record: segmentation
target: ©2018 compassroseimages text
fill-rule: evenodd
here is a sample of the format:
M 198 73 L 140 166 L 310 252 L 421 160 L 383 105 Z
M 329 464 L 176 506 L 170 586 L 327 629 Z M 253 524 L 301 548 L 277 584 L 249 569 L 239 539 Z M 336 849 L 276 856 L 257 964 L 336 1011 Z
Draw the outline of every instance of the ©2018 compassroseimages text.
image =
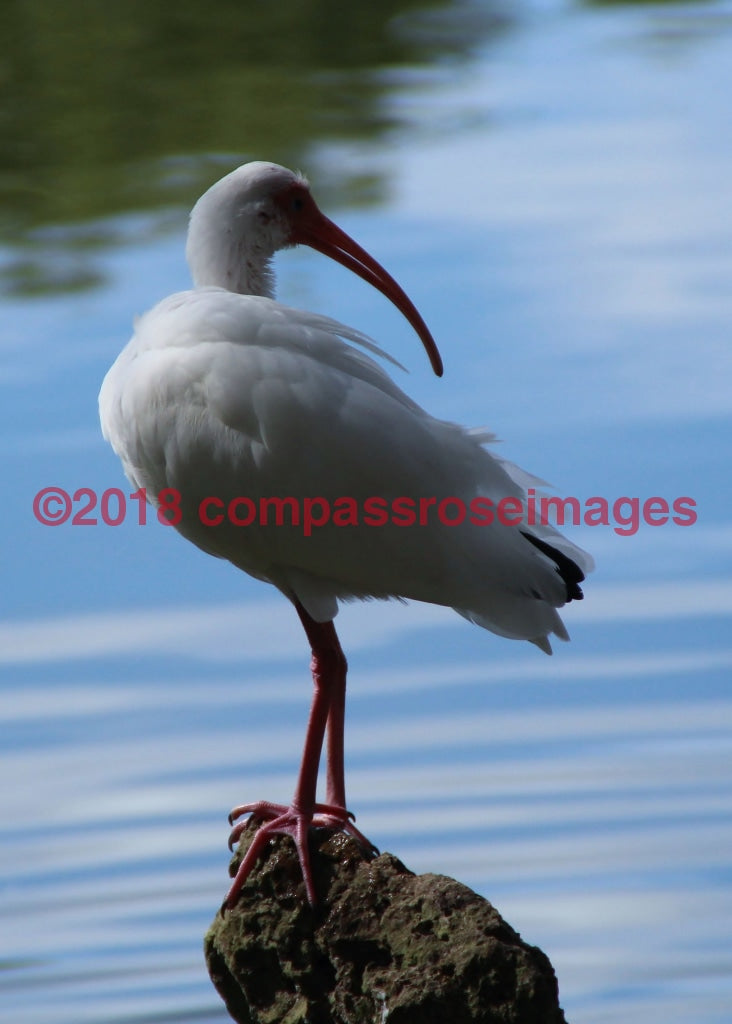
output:
M 634 536 L 642 523 L 648 526 L 691 526 L 697 522 L 696 501 L 686 496 L 669 500 L 659 496 L 645 498 L 622 496 L 612 500 L 598 495 L 583 499 L 543 494 L 529 487 L 525 499 L 506 495 L 497 502 L 480 494 L 467 502 L 456 496 L 369 496 L 362 498 L 342 496 L 331 499 L 321 496 L 269 496 L 256 499 L 243 494 L 226 500 L 212 494 L 198 501 L 198 514 L 201 524 L 215 529 L 226 523 L 238 527 L 293 527 L 301 529 L 304 536 L 311 536 L 313 531 L 329 525 L 340 527 L 422 527 L 438 523 L 449 528 L 467 522 L 480 528 L 497 523 L 507 527 L 546 525 L 611 526 L 619 536 Z M 100 494 L 84 486 L 71 493 L 61 487 L 47 487 L 36 493 L 32 507 L 35 518 L 44 525 L 98 525 L 119 526 L 127 519 L 129 501 L 136 504 L 137 524 L 148 524 L 148 496 L 144 487 L 127 495 L 119 488 L 108 488 Z M 183 517 L 181 492 L 173 488 L 164 488 L 152 501 L 159 523 L 176 527 Z

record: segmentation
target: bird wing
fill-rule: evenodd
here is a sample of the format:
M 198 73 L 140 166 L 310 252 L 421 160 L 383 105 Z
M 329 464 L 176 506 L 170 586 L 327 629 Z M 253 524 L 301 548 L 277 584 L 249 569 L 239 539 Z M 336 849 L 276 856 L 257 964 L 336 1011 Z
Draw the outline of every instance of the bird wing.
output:
M 519 529 L 499 522 L 479 526 L 467 521 L 448 526 L 436 515 L 440 500 L 455 499 L 449 513 L 481 496 L 496 505 L 504 497 L 525 498 L 519 475 L 485 449 L 486 436 L 429 416 L 400 390 L 376 362 L 341 339 L 376 349 L 362 334 L 326 318 L 297 311 L 268 299 L 238 295 L 218 289 L 199 289 L 168 298 L 138 322 L 135 336 L 106 378 L 99 401 L 103 428 L 135 486 L 145 486 L 152 497 L 168 486 L 181 494 L 182 519 L 176 528 L 200 547 L 279 587 L 322 622 L 335 616 L 339 599 L 402 597 L 448 605 L 476 623 L 503 635 L 532 640 L 548 650 L 547 635 L 568 636 L 555 609 L 578 593 L 583 568 L 590 568 L 589 557 L 549 527 Z M 262 500 L 293 498 L 298 511 L 297 521 L 290 505 L 282 522 L 204 525 L 199 514 L 201 500 L 214 496 L 226 508 L 237 498 L 247 498 L 259 512 Z M 424 520 L 389 515 L 388 522 L 367 526 L 364 510 L 374 497 L 391 512 L 397 502 L 427 502 Z M 317 522 L 304 523 L 305 501 L 313 502 Z

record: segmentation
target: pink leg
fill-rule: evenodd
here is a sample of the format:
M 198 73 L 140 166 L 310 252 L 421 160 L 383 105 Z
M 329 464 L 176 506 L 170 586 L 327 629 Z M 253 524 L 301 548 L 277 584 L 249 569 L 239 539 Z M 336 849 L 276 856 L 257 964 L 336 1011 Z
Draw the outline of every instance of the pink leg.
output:
M 298 602 L 296 608 L 311 646 L 312 654 L 311 668 L 315 687 L 322 686 L 326 676 L 329 694 L 327 724 L 326 775 L 326 801 L 328 805 L 345 809 L 344 752 L 344 724 L 347 662 L 342 650 L 333 622 L 316 623 Z M 315 770 L 317 776 L 317 764 Z
M 326 765 L 326 803 L 344 808 L 346 807 L 344 767 L 344 734 L 346 683 L 346 660 L 343 656 L 342 683 L 334 688 L 330 705 L 327 728 Z
M 367 852 L 378 854 L 378 850 L 355 826 L 355 816 L 347 810 L 345 791 L 344 752 L 345 701 L 346 695 L 346 660 L 341 651 L 343 671 L 340 685 L 334 687 L 329 714 L 327 728 L 326 771 L 326 803 L 332 808 L 340 810 L 349 820 L 338 826 L 352 835 Z M 334 628 L 333 637 L 341 650 Z
M 287 807 L 263 801 L 234 808 L 230 816 L 231 823 L 243 815 L 251 813 L 264 819 L 239 867 L 223 907 L 234 907 L 242 886 L 263 848 L 273 834 L 287 834 L 293 837 L 298 853 L 309 902 L 315 906 L 316 899 L 309 858 L 308 829 L 312 826 L 350 831 L 367 849 L 373 849 L 370 844 L 353 825 L 346 808 L 343 757 L 343 735 L 347 663 L 332 622 L 316 623 L 300 604 L 295 604 L 311 645 L 314 692 L 299 775 L 291 806 Z M 326 804 L 316 803 L 317 777 L 326 726 L 328 731 Z M 238 841 L 247 825 L 244 821 L 234 828 L 230 837 L 230 847 Z

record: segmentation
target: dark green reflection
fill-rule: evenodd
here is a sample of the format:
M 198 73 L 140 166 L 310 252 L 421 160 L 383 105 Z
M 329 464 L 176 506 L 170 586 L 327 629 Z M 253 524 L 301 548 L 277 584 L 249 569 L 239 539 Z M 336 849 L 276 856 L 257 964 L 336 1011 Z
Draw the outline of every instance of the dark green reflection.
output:
M 10 247 L 11 261 L 0 270 L 7 291 L 26 294 L 88 287 L 97 283 L 89 250 L 119 241 L 120 224 L 111 219 L 123 212 L 185 206 L 217 175 L 244 159 L 261 156 L 290 165 L 306 165 L 307 150 L 330 140 L 379 140 L 395 127 L 384 113 L 383 99 L 397 76 L 382 72 L 465 57 L 476 44 L 504 24 L 489 3 L 426 3 L 421 0 L 371 0 L 366 4 L 327 0 L 211 0 L 126 0 L 115 5 L 86 0 L 4 0 L 0 44 L 0 116 L 3 130 L 0 151 L 0 239 Z M 355 180 L 349 183 L 350 194 L 379 195 L 379 182 Z

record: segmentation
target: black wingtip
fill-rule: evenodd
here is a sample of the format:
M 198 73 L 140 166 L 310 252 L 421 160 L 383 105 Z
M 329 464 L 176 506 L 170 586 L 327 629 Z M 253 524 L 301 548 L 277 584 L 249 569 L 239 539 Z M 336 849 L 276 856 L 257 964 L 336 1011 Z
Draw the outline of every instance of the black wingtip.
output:
M 557 571 L 565 583 L 568 602 L 572 600 L 582 600 L 584 596 L 579 584 L 585 579 L 585 575 L 579 566 L 569 557 L 555 547 L 528 532 L 521 531 L 522 535 L 543 554 L 549 558 L 555 563 Z

